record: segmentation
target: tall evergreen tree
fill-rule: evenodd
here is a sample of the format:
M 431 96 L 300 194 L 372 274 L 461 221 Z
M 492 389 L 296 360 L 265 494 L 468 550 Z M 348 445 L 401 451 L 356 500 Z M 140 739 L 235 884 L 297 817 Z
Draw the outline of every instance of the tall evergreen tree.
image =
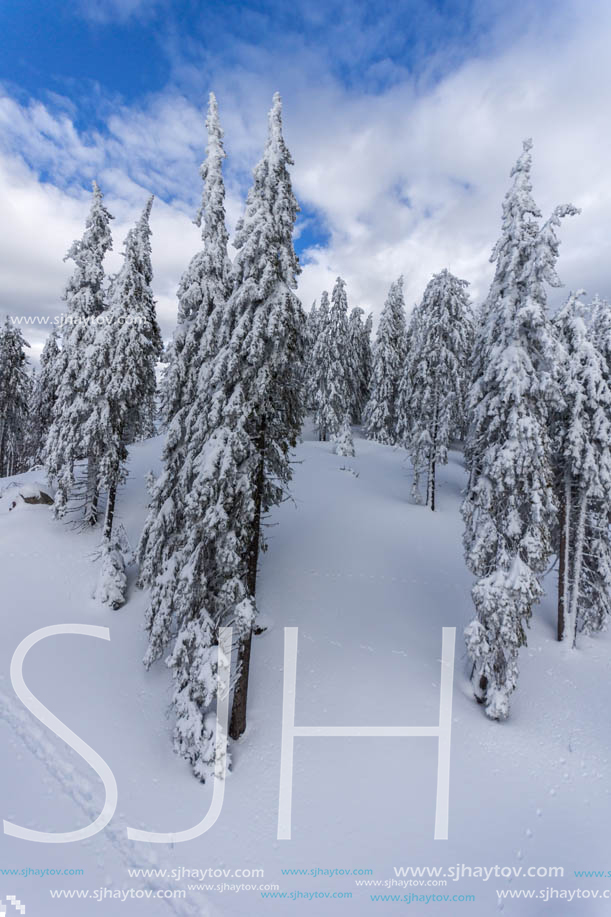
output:
M 557 351 L 546 312 L 546 284 L 560 285 L 555 269 L 558 252 L 556 230 L 562 216 L 576 212 L 572 206 L 557 208 L 543 227 L 531 191 L 531 141 L 527 141 L 512 173 L 513 183 L 504 201 L 502 234 L 491 255 L 496 269 L 487 307 L 486 338 L 486 364 L 471 390 L 473 453 L 477 472 L 472 477 L 463 508 L 466 526 L 465 545 L 468 566 L 478 578 L 472 592 L 477 615 L 466 630 L 467 648 L 474 665 L 472 678 L 475 695 L 492 719 L 507 718 L 510 697 L 517 684 L 519 648 L 526 643 L 525 627 L 542 592 L 540 580 L 550 556 L 555 509 L 548 424 L 550 404 L 553 395 L 552 370 Z
M 228 255 L 228 235 L 225 222 L 225 191 L 222 169 L 225 153 L 216 97 L 210 92 L 206 124 L 208 140 L 205 160 L 199 169 L 204 185 L 202 202 L 196 216 L 195 223 L 201 230 L 203 246 L 195 255 L 181 278 L 178 291 L 178 323 L 168 354 L 169 359 L 162 388 L 162 414 L 166 424 L 170 424 L 175 415 L 189 410 L 194 398 L 202 359 L 201 344 L 206 348 L 205 362 L 209 364 L 226 340 L 231 328 L 222 310 L 216 310 L 217 303 L 226 301 L 231 291 L 231 265 Z M 212 319 L 216 324 L 208 329 L 208 324 Z
M 350 388 L 350 412 L 352 424 L 361 424 L 364 410 L 368 400 L 371 370 L 371 351 L 370 340 L 366 325 L 363 321 L 364 310 L 355 306 L 350 313 L 348 323 L 348 353 Z
M 53 411 L 53 420 L 45 446 L 44 456 L 49 475 L 57 481 L 55 512 L 59 517 L 65 513 L 75 482 L 75 464 L 82 459 L 87 459 L 87 480 L 84 504 L 86 522 L 96 524 L 98 514 L 99 478 L 99 463 L 106 446 L 106 403 L 104 394 L 103 335 L 102 315 L 106 307 L 103 260 L 112 243 L 110 228 L 111 216 L 103 203 L 103 196 L 95 181 L 93 187 L 93 200 L 82 239 L 74 242 L 65 258 L 74 261 L 76 266 L 64 296 L 68 309 L 62 328 L 62 344 L 59 372 L 60 379 Z
M 217 302 L 204 331 L 199 351 L 203 360 L 193 386 L 195 397 L 178 424 L 178 413 L 170 425 L 164 456 L 164 471 L 154 487 L 151 511 L 141 540 L 142 583 L 151 586 L 151 605 L 147 619 L 150 641 L 146 661 L 149 665 L 174 640 L 169 662 L 175 678 L 175 746 L 202 780 L 211 772 L 215 744 L 207 715 L 215 697 L 216 645 L 219 626 L 230 621 L 237 631 L 239 664 L 234 695 L 231 729 L 234 738 L 244 730 L 261 517 L 271 504 L 283 498 L 291 473 L 289 452 L 300 426 L 304 315 L 294 293 L 298 264 L 292 245 L 292 231 L 297 209 L 287 169 L 291 161 L 282 136 L 280 97 L 276 95 L 270 116 L 268 140 L 263 158 L 254 171 L 254 184 L 248 197 L 245 215 L 237 227 L 234 292 L 228 303 Z M 211 363 L 207 358 L 217 331 L 223 344 Z M 216 261 L 216 277 L 221 277 L 222 265 Z
M 30 346 L 24 339 L 19 327 L 13 326 L 7 316 L 4 326 L 0 331 L 0 478 L 9 476 L 25 470 L 26 463 L 26 439 L 30 390 L 30 379 L 28 375 L 25 348 Z
M 315 315 L 311 316 L 307 326 L 310 343 L 306 355 L 304 374 L 305 380 L 305 388 L 306 408 L 313 413 L 316 419 L 319 402 L 319 374 L 316 360 L 317 348 L 320 348 L 319 342 L 329 320 L 329 296 L 326 290 L 321 295 L 320 304 L 316 310 Z
M 262 545 L 261 520 L 269 508 L 284 499 L 292 474 L 290 455 L 303 421 L 303 404 L 301 382 L 305 349 L 305 315 L 294 292 L 300 268 L 293 244 L 293 229 L 299 207 L 293 193 L 289 170 L 293 161 L 283 138 L 281 98 L 276 92 L 270 113 L 268 137 L 263 157 L 255 169 L 244 215 L 237 227 L 234 243 L 237 253 L 234 265 L 234 292 L 229 303 L 229 315 L 235 314 L 235 326 L 228 349 L 228 359 L 221 362 L 229 379 L 238 374 L 239 380 L 230 397 L 239 391 L 248 430 L 255 452 L 252 535 L 248 557 L 248 592 L 254 599 L 259 552 Z M 246 709 L 253 619 L 252 615 L 238 618 L 239 668 L 232 709 L 230 735 L 237 739 L 246 729 Z
M 306 338 L 306 343 L 309 351 L 314 347 L 318 333 L 319 323 L 319 311 L 316 300 L 312 304 L 310 311 L 307 313 L 306 320 L 306 326 L 305 330 Z
M 316 410 L 316 391 L 313 381 L 315 375 L 314 366 L 314 350 L 321 326 L 324 322 L 324 317 L 322 309 L 317 306 L 317 302 L 315 300 L 306 316 L 305 337 L 306 352 L 304 362 L 303 373 L 304 398 L 306 410 L 312 412 Z
M 559 508 L 558 638 L 574 646 L 578 630 L 602 630 L 611 606 L 611 556 L 607 507 L 611 506 L 611 390 L 605 377 L 603 357 L 589 338 L 584 318 L 585 308 L 578 293 L 571 296 L 553 321 L 561 346 L 558 374 L 564 404 L 554 415 L 554 449 Z
M 373 350 L 371 385 L 371 394 L 365 410 L 365 427 L 368 438 L 386 444 L 394 444 L 397 439 L 399 384 L 405 368 L 406 348 L 406 323 L 402 276 L 391 285 L 385 305 L 381 315 Z
M 350 411 L 351 401 L 351 382 L 348 335 L 348 306 L 344 280 L 338 277 L 334 286 L 328 317 L 321 329 L 314 351 L 315 376 L 314 381 L 317 397 L 316 423 L 321 441 L 326 441 L 329 436 L 335 437 L 341 429 L 346 413 Z M 326 294 L 322 293 L 321 304 L 322 310 Z
M 104 531 L 104 537 L 108 542 L 111 538 L 117 490 L 125 477 L 124 463 L 127 457 L 126 444 L 143 432 L 150 418 L 151 407 L 154 403 L 156 388 L 155 368 L 162 349 L 161 333 L 156 319 L 152 283 L 150 214 L 153 201 L 151 196 L 135 228 L 129 231 L 124 244 L 124 261 L 121 269 L 113 281 L 104 339 L 106 376 L 104 395 L 108 403 L 106 448 L 100 460 L 100 483 L 108 492 Z
M 607 301 L 596 296 L 591 306 L 592 319 L 589 332 L 589 336 L 599 352 L 603 360 L 602 371 L 607 384 L 611 387 L 611 304 Z
M 407 411 L 409 418 L 409 436 L 405 444 L 409 449 L 414 470 L 414 493 L 418 495 L 419 478 L 424 468 L 427 476 L 426 503 L 434 511 L 436 495 L 436 465 L 447 463 L 447 452 L 454 431 L 463 425 L 465 412 L 464 398 L 466 377 L 471 344 L 471 314 L 466 281 L 457 278 L 446 269 L 433 277 L 427 286 L 419 312 L 420 318 L 416 337 L 412 341 L 409 368 L 410 377 L 407 398 Z
M 241 545 L 231 541 L 235 522 L 213 491 L 215 486 L 235 487 L 242 455 L 240 447 L 247 451 L 249 445 L 237 436 L 230 440 L 229 418 L 223 426 L 224 394 L 213 386 L 215 358 L 220 340 L 228 337 L 226 298 L 230 283 L 222 167 L 225 156 L 215 97 L 211 94 L 207 122 L 208 140 L 206 160 L 201 170 L 204 183 L 202 205 L 197 217 L 202 229 L 202 250 L 190 263 L 179 287 L 180 317 L 165 384 L 165 409 L 169 424 L 162 456 L 162 474 L 151 485 L 151 504 L 139 545 L 140 585 L 151 588 L 146 620 L 149 642 L 144 662 L 147 668 L 171 646 L 167 661 L 174 677 L 175 750 L 189 761 L 195 774 L 203 780 L 213 772 L 214 736 L 207 715 L 216 693 L 216 637 L 225 599 L 246 596 L 240 576 L 231 583 L 216 576 L 215 542 L 224 540 L 226 567 L 243 563 L 239 553 Z
M 39 370 L 33 382 L 29 413 L 28 428 L 28 457 L 33 464 L 40 464 L 43 460 L 45 443 L 51 426 L 60 378 L 58 374 L 61 356 L 59 345 L 59 332 L 56 326 L 46 339 L 41 353 Z
M 610 537 L 611 515 L 611 501 L 602 502 L 593 501 L 587 523 L 586 541 L 589 549 L 584 553 L 584 565 L 586 569 L 582 602 L 584 607 L 583 620 L 583 628 L 587 631 L 601 630 L 611 612 L 611 541 Z M 590 339 L 600 354 L 602 361 L 601 371 L 607 387 L 611 390 L 611 303 L 597 296 L 592 304 L 592 320 L 589 332 Z

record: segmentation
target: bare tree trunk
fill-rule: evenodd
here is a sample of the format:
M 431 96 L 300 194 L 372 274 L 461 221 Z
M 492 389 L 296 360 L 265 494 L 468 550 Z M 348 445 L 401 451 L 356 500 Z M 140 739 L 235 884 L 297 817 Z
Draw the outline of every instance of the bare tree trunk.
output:
M 567 543 L 566 518 L 567 514 L 566 499 L 564 489 L 561 496 L 559 512 L 559 518 L 560 540 L 559 544 L 558 589 L 557 618 L 557 638 L 559 642 L 563 641 L 565 629 L 566 603 L 566 577 Z
M 87 478 L 86 503 L 85 514 L 85 521 L 92 526 L 96 526 L 98 519 L 98 506 L 99 496 L 97 475 L 98 473 L 97 460 L 90 455 L 88 459 Z
M 120 458 L 116 458 L 112 472 L 112 477 L 109 489 L 106 511 L 103 536 L 106 541 L 110 542 L 112 533 L 116 503 L 116 498 L 121 466 L 121 462 Z M 125 437 L 125 423 L 121 423 L 118 432 L 118 438 L 121 445 L 121 450 L 123 450 L 123 444 Z
M 234 693 L 229 734 L 232 739 L 237 740 L 244 733 L 247 723 L 246 719 L 249 675 L 252 639 L 252 623 L 240 637 L 238 652 L 238 668 L 239 674 Z M 266 423 L 263 417 L 257 440 L 256 446 L 259 457 L 259 465 L 255 489 L 255 511 L 253 523 L 253 533 L 248 564 L 248 575 L 247 584 L 250 594 L 254 598 L 256 591 L 257 572 L 260 544 L 260 534 L 263 494 L 265 479 L 265 447 Z
M 117 481 L 115 475 L 109 489 L 104 525 L 103 537 L 105 541 L 110 542 L 112 533 L 116 500 L 117 486 Z
M 573 565 L 572 588 L 570 612 L 570 633 L 567 634 L 567 640 L 571 641 L 571 646 L 574 647 L 576 643 L 581 576 L 582 576 L 583 557 L 585 537 L 585 527 L 588 499 L 585 493 L 580 495 L 580 500 L 578 520 L 577 524 L 575 542 L 575 555 Z
M 429 464 L 427 484 L 427 503 L 430 507 L 432 511 L 435 511 L 435 489 L 436 459 L 435 459 L 438 430 L 439 399 L 436 396 L 432 440 L 430 450 Z
M 7 465 L 5 453 L 6 449 L 6 421 L 2 421 L 0 428 L 0 477 L 5 477 L 9 476 L 6 465 Z
M 252 639 L 252 626 L 241 636 L 238 651 L 238 665 L 240 674 L 235 687 L 233 699 L 229 736 L 236 741 L 244 732 L 246 728 L 246 719 L 248 687 Z
M 570 589 L 570 571 L 571 549 L 570 529 L 571 525 L 571 476 L 567 470 L 564 477 L 560 519 L 560 537 L 558 585 L 558 641 L 568 640 L 567 628 L 569 615 Z

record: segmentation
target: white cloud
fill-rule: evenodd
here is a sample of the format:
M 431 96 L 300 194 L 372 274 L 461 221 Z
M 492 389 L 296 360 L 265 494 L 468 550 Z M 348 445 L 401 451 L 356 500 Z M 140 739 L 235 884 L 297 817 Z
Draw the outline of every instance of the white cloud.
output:
M 590 293 L 611 294 L 611 264 L 608 258 L 608 228 L 611 223 L 611 180 L 608 163 L 611 123 L 606 116 L 611 63 L 606 47 L 611 8 L 593 3 L 583 15 L 566 13 L 562 30 L 554 21 L 521 31 L 508 45 L 496 40 L 493 53 L 468 59 L 437 83 L 419 83 L 404 73 L 389 89 L 374 95 L 345 89 L 324 72 L 313 82 L 307 76 L 320 58 L 305 50 L 304 67 L 283 68 L 282 62 L 261 77 L 263 52 L 256 54 L 256 73 L 245 63 L 229 73 L 218 67 L 213 82 L 226 132 L 229 224 L 233 227 L 240 211 L 248 175 L 263 146 L 266 110 L 275 87 L 284 92 L 286 136 L 296 163 L 293 173 L 297 195 L 309 210 L 316 210 L 330 235 L 327 245 L 307 251 L 299 290 L 306 308 L 340 274 L 347 279 L 350 302 L 380 311 L 390 282 L 403 272 L 408 305 L 418 300 L 432 273 L 446 267 L 470 281 L 474 298 L 484 296 L 493 270 L 487 259 L 499 231 L 501 202 L 523 137 L 534 136 L 534 194 L 545 215 L 558 203 L 573 201 L 584 212 L 563 225 L 559 271 L 568 288 L 586 287 Z M 83 181 L 97 177 L 115 216 L 116 249 L 109 261 L 109 270 L 120 264 L 120 242 L 151 191 L 159 194 L 152 216 L 155 287 L 166 335 L 175 323 L 175 291 L 179 277 L 198 244 L 198 230 L 190 223 L 202 189 L 197 171 L 204 150 L 204 92 L 200 109 L 174 87 L 136 108 L 118 107 L 107 122 L 107 131 L 79 134 L 68 106 L 22 105 L 7 96 L 0 99 L 0 223 L 4 228 L 0 245 L 0 311 L 46 312 L 61 311 L 60 294 L 70 267 L 61 261 L 72 239 L 80 236 L 89 201 Z

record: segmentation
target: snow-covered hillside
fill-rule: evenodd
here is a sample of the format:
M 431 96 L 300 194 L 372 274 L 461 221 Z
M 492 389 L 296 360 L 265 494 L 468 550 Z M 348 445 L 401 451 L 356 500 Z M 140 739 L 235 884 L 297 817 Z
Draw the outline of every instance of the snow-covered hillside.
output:
M 409 503 L 411 476 L 402 451 L 356 438 L 356 458 L 334 456 L 331 446 L 306 435 L 296 454 L 294 501 L 275 510 L 266 531 L 270 549 L 262 558 L 258 603 L 267 630 L 254 640 L 247 734 L 235 746 L 221 817 L 209 834 L 173 847 L 128 842 L 126 825 L 164 832 L 187 829 L 204 817 L 211 789 L 196 782 L 187 764 L 171 752 L 170 675 L 161 663 L 147 673 L 141 663 L 146 643 L 142 626 L 146 595 L 136 589 L 132 569 L 128 604 L 114 613 L 90 598 L 98 575 L 94 556 L 100 531 L 81 533 L 53 520 L 49 506 L 1 503 L 2 608 L 0 650 L 0 737 L 3 753 L 0 815 L 16 824 L 47 831 L 68 831 L 91 822 L 102 808 L 103 790 L 95 772 L 24 709 L 12 691 L 8 670 L 14 648 L 31 632 L 46 625 L 78 622 L 110 627 L 111 643 L 80 636 L 55 636 L 33 647 L 23 674 L 31 692 L 105 759 L 119 782 L 119 806 L 110 826 L 90 840 L 75 844 L 38 844 L 0 835 L 0 869 L 84 869 L 83 876 L 1 878 L 2 888 L 25 903 L 28 916 L 167 915 L 360 915 L 390 912 L 467 914 L 483 917 L 499 912 L 496 889 L 606 887 L 600 880 L 574 879 L 573 870 L 606 868 L 611 850 L 602 828 L 610 800 L 610 722 L 606 692 L 611 663 L 607 636 L 581 640 L 579 650 L 568 654 L 554 641 L 553 599 L 536 610 L 510 720 L 502 724 L 489 721 L 473 701 L 465 673 L 462 630 L 472 615 L 470 577 L 463 561 L 459 504 L 465 477 L 459 452 L 439 471 L 438 512 Z M 300 738 L 296 742 L 291 841 L 276 840 L 282 699 L 283 627 L 299 627 L 296 722 L 300 725 L 436 725 L 438 718 L 442 626 L 457 627 L 451 770 L 449 841 L 433 841 L 437 750 L 435 738 Z M 128 868 L 264 869 L 264 878 L 206 878 L 203 883 L 274 885 L 287 892 L 352 892 L 352 899 L 262 899 L 260 890 L 188 891 L 185 900 L 81 900 L 52 899 L 48 889 L 187 888 L 191 880 L 129 878 Z M 562 866 L 565 878 L 464 880 L 440 888 L 357 886 L 355 876 L 286 876 L 281 869 L 372 870 L 367 879 L 400 881 L 393 866 Z M 128 481 L 119 498 L 119 516 L 135 545 L 146 510 L 145 472 L 159 470 L 160 438 L 132 447 Z M 599 915 L 602 901 L 545 902 L 507 899 L 502 910 L 506 915 Z M 474 903 L 373 902 L 372 894 L 474 894 Z M 18 480 L 37 481 L 41 472 L 29 472 Z

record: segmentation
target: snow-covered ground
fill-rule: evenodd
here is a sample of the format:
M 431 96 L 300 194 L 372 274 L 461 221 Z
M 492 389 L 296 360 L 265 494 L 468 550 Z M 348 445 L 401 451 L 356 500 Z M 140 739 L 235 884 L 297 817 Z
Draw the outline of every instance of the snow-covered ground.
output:
M 611 672 L 609 637 L 581 641 L 579 651 L 566 655 L 554 640 L 553 597 L 555 574 L 549 576 L 550 599 L 536 611 L 509 722 L 489 722 L 469 697 L 461 631 L 471 615 L 470 578 L 462 558 L 459 495 L 465 480 L 459 452 L 440 473 L 437 513 L 409 502 L 410 476 L 403 452 L 356 438 L 356 457 L 345 459 L 307 435 L 297 451 L 293 500 L 274 512 L 261 565 L 259 607 L 269 628 L 254 641 L 248 732 L 234 748 L 221 818 L 207 835 L 173 847 L 129 842 L 125 826 L 172 832 L 191 827 L 206 813 L 212 788 L 198 784 L 171 748 L 170 678 L 163 664 L 148 673 L 143 669 L 145 594 L 135 589 L 131 570 L 128 605 L 115 613 L 92 601 L 98 566 L 92 562 L 100 532 L 80 533 L 54 521 L 50 507 L 0 500 L 2 603 L 0 650 L 0 815 L 17 824 L 45 831 L 69 831 L 93 821 L 103 804 L 102 783 L 83 761 L 23 708 L 10 687 L 9 666 L 14 648 L 32 631 L 49 625 L 78 622 L 110 627 L 110 643 L 81 636 L 55 636 L 36 644 L 27 657 L 23 673 L 31 692 L 106 760 L 119 782 L 119 805 L 110 826 L 90 840 L 74 844 L 38 844 L 0 834 L 0 899 L 12 893 L 27 907 L 27 917 L 109 915 L 340 915 L 388 912 L 468 914 L 486 917 L 499 912 L 496 889 L 611 889 L 609 880 L 573 878 L 573 870 L 609 867 L 611 721 L 608 692 Z M 457 627 L 451 770 L 449 841 L 433 841 L 438 742 L 431 738 L 298 738 L 296 742 L 291 841 L 276 840 L 282 703 L 283 627 L 298 626 L 297 725 L 436 725 L 438 718 L 442 626 Z M 129 878 L 128 868 L 264 869 L 263 878 L 205 878 L 211 885 L 274 884 L 288 892 L 352 892 L 352 899 L 263 899 L 259 891 L 188 892 L 184 900 L 53 900 L 48 889 L 184 889 L 198 880 Z M 365 887 L 352 876 L 285 876 L 281 869 L 373 870 L 368 879 L 397 881 L 394 866 L 562 866 L 565 878 L 467 879 L 440 887 Z M 146 511 L 145 472 L 158 469 L 161 439 L 132 447 L 129 480 L 120 497 L 119 514 L 135 546 Z M 598 915 L 608 912 L 609 901 L 582 899 L 573 901 L 505 900 L 503 915 Z M 475 902 L 372 902 L 371 894 L 474 894 Z M 2 876 L 1 869 L 84 869 L 83 876 Z M 30 472 L 19 481 L 40 481 L 40 472 Z

